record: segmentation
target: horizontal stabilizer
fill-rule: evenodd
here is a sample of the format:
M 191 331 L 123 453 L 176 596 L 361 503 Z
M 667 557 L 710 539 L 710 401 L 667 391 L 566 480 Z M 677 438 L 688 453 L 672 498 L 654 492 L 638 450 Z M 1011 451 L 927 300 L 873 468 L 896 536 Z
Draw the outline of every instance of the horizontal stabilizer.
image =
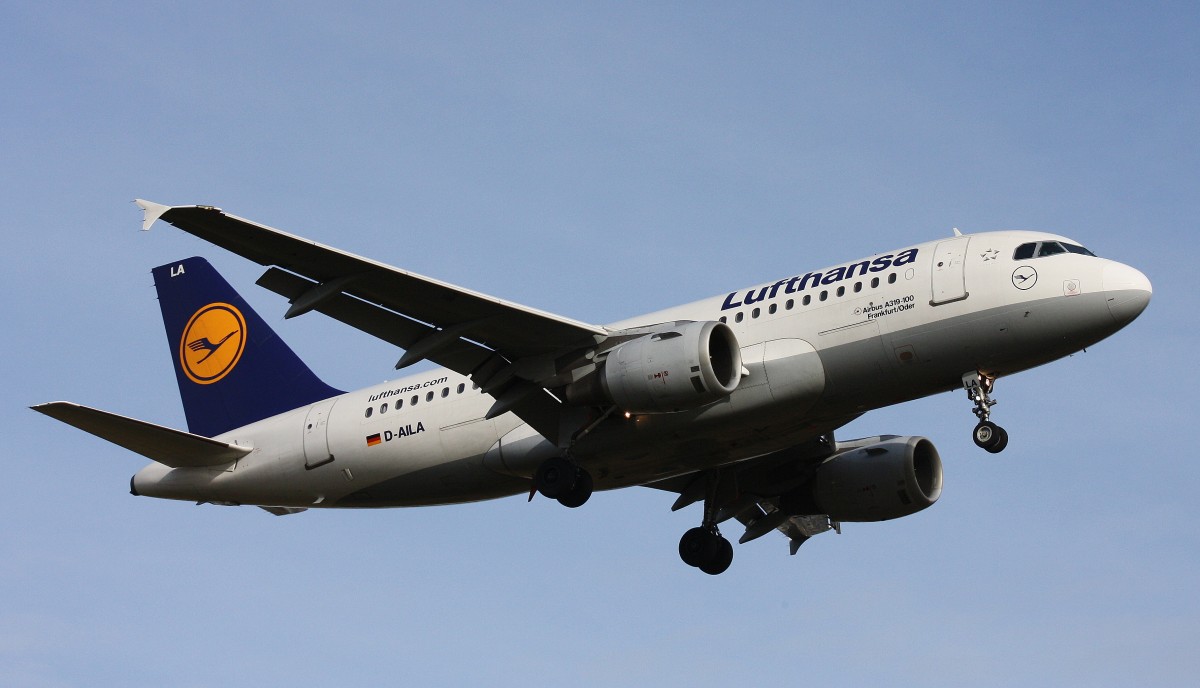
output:
M 232 445 L 201 436 L 68 402 L 59 401 L 32 406 L 32 409 L 149 458 L 172 468 L 216 466 L 227 464 L 251 452 L 251 448 Z

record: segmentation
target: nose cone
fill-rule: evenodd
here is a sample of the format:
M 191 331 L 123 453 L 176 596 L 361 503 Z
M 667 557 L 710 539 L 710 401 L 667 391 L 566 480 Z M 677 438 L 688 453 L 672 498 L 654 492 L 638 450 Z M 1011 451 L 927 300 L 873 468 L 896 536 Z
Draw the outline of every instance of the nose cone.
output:
M 1142 313 L 1149 303 L 1152 293 L 1151 283 L 1143 273 L 1129 266 L 1117 262 L 1105 266 L 1103 273 L 1103 287 L 1111 315 L 1119 327 L 1123 327 Z

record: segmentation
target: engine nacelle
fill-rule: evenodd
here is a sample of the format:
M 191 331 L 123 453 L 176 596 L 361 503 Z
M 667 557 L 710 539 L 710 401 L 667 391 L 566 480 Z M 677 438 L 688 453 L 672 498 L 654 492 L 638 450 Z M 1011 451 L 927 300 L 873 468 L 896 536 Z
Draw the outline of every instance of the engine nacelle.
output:
M 828 514 L 835 521 L 859 522 L 888 520 L 910 515 L 931 506 L 940 497 L 943 477 L 940 456 L 932 442 L 922 437 L 890 436 L 875 443 L 836 454 L 820 465 L 811 484 L 811 497 L 818 513 Z
M 622 410 L 636 413 L 668 413 L 696 408 L 730 395 L 740 382 L 742 364 L 740 347 L 729 325 L 714 321 L 682 323 L 623 343 L 609 352 L 602 366 L 592 378 L 567 388 L 567 398 L 574 403 L 614 403 Z

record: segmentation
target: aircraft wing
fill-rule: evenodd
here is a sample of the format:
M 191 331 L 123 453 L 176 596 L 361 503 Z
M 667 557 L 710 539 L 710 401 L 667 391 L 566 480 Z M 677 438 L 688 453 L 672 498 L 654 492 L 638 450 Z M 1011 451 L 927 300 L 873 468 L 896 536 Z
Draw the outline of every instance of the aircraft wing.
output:
M 844 447 L 856 446 L 856 442 L 837 443 L 831 429 L 851 421 L 854 416 L 831 420 L 827 432 L 789 448 L 714 471 L 691 473 L 648 484 L 644 486 L 678 494 L 678 498 L 671 507 L 673 512 L 706 499 L 709 491 L 715 489 L 714 498 L 718 506 L 715 516 L 717 524 L 736 518 L 746 529 L 739 539 L 740 545 L 777 530 L 788 538 L 791 554 L 795 554 L 803 543 L 813 536 L 831 530 L 840 531 L 840 524 L 825 515 L 790 515 L 779 508 L 779 497 L 770 495 L 798 487 L 808 480 L 819 463 Z M 709 482 L 716 478 L 715 488 Z
M 140 454 L 157 462 L 174 468 L 216 466 L 227 464 L 252 452 L 252 448 L 232 445 L 216 440 L 69 402 L 59 401 L 32 406 L 32 409 Z
M 489 418 L 511 410 L 553 441 L 557 433 L 559 402 L 543 388 L 563 383 L 561 361 L 576 358 L 571 355 L 593 347 L 609 335 L 604 328 L 533 309 L 406 271 L 255 223 L 208 206 L 168 206 L 137 199 L 145 214 L 143 230 L 159 218 L 182 230 L 269 268 L 257 283 L 291 300 L 285 318 L 316 310 L 407 350 L 397 369 L 426 358 L 468 376 L 498 400 L 488 414 Z

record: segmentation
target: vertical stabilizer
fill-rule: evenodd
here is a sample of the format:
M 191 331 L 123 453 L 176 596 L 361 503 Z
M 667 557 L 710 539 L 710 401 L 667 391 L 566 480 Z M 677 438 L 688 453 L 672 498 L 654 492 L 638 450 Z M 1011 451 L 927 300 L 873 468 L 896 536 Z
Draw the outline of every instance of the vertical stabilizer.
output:
M 208 437 L 342 393 L 321 381 L 204 258 L 194 257 L 154 268 L 153 273 L 172 359 L 188 425 L 191 433 Z

